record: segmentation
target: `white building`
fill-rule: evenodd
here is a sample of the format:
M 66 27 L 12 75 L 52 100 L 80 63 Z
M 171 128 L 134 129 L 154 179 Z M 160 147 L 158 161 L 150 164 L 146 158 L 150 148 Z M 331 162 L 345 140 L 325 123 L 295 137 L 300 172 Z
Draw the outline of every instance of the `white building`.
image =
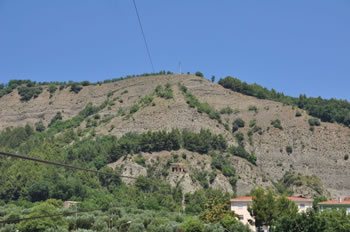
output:
M 348 213 L 346 214 L 350 214 L 350 198 L 349 196 L 347 197 L 338 197 L 337 199 L 325 201 L 318 204 L 321 210 L 332 209 L 343 209 Z
M 252 203 L 252 197 L 250 196 L 243 196 L 232 199 L 231 200 L 231 211 L 234 211 L 236 215 L 238 215 L 240 221 L 245 224 L 249 225 L 253 232 L 256 230 L 254 222 L 254 219 L 250 214 L 248 210 L 249 205 Z M 299 213 L 300 212 L 304 212 L 308 209 L 312 207 L 313 200 L 311 199 L 301 197 L 293 196 L 291 197 L 287 197 L 288 199 L 292 201 L 297 205 Z

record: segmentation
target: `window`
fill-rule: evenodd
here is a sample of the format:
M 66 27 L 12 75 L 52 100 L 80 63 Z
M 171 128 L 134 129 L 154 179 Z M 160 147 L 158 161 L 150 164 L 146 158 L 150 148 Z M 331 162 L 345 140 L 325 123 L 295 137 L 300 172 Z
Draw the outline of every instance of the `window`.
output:
M 239 220 L 243 220 L 244 218 L 244 216 L 242 215 L 238 215 Z

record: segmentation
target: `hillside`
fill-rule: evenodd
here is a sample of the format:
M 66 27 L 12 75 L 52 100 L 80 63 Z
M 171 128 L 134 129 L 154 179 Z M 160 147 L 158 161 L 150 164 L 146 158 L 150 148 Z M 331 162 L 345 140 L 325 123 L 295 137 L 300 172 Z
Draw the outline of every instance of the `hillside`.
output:
M 350 156 L 350 128 L 336 123 L 321 122 L 319 126 L 309 126 L 310 116 L 302 109 L 270 100 L 259 99 L 226 89 L 203 78 L 192 75 L 161 75 L 135 78 L 104 84 L 83 86 L 76 94 L 69 87 L 55 90 L 52 94 L 48 90 L 49 86 L 43 85 L 43 92 L 28 101 L 21 101 L 17 89 L 0 98 L 0 129 L 30 125 L 34 127 L 41 120 L 46 128 L 59 111 L 64 121 L 76 118 L 88 106 L 92 107 L 92 112 L 85 115 L 73 128 L 76 133 L 82 132 L 81 139 L 93 133 L 95 137 L 112 135 L 118 138 L 131 132 L 142 133 L 164 130 L 169 132 L 174 129 L 185 130 L 197 133 L 206 129 L 216 135 L 222 135 L 228 146 L 234 148 L 243 147 L 246 153 L 234 151 L 213 149 L 203 153 L 185 146 L 178 149 L 166 151 L 139 151 L 134 155 L 121 156 L 114 160 L 109 160 L 111 167 L 124 170 L 122 174 L 135 176 L 155 174 L 167 181 L 174 187 L 178 185 L 182 186 L 184 192 L 191 192 L 209 186 L 240 195 L 249 193 L 252 188 L 257 185 L 278 187 L 282 185 L 297 194 L 337 196 L 348 194 L 350 190 L 350 160 L 346 157 Z M 225 162 L 229 162 L 235 169 L 235 180 L 223 170 L 212 165 L 215 155 L 209 153 L 225 154 Z M 170 163 L 181 163 L 187 167 L 185 175 L 170 172 Z M 237 126 L 237 119 L 243 120 L 244 126 Z M 252 161 L 251 157 L 256 157 L 256 164 Z M 56 136 L 65 132 L 59 130 Z

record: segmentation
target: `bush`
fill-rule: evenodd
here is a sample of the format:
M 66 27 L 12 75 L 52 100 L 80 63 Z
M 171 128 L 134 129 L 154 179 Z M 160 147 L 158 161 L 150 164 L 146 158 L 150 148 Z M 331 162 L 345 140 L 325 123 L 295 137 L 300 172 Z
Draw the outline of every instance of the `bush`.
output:
M 196 73 L 195 71 L 195 76 L 202 77 L 204 77 L 203 73 L 199 71 L 197 71 Z
M 227 106 L 227 107 L 221 109 L 220 112 L 222 114 L 228 114 L 229 115 L 233 113 L 234 112 L 232 108 Z
M 55 84 L 51 84 L 48 86 L 48 90 L 50 94 L 56 93 L 54 92 L 57 90 L 57 86 Z
M 281 121 L 278 119 L 274 119 L 276 120 L 271 121 L 271 124 L 272 126 L 281 130 L 283 130 L 283 128 L 281 124 Z
M 232 125 L 232 131 L 233 133 L 237 131 L 239 128 L 243 128 L 245 126 L 245 122 L 240 118 L 239 118 L 235 119 L 235 120 Z
M 238 144 L 238 145 L 243 147 L 244 145 L 244 137 L 243 133 L 239 132 L 235 134 L 235 138 Z
M 58 121 L 61 121 L 63 118 L 61 112 L 57 112 L 56 114 L 51 120 L 48 126 L 50 127 L 51 126 Z
M 290 154 L 294 151 L 293 150 L 291 146 L 287 146 L 286 148 L 286 152 L 289 154 Z
M 301 117 L 302 115 L 303 114 L 299 111 L 296 111 L 295 116 L 297 117 Z
M 182 224 L 182 230 L 183 228 L 184 232 L 203 232 L 204 230 L 204 223 L 202 223 L 199 219 L 191 218 L 187 220 Z
M 320 126 L 320 124 L 321 124 L 319 119 L 315 118 L 310 118 L 308 121 L 309 125 L 312 126 Z
M 250 154 L 246 151 L 244 147 L 240 146 L 236 147 L 235 146 L 231 146 L 230 148 L 229 146 L 228 152 L 232 154 L 233 155 L 238 156 L 245 159 L 251 163 L 255 165 L 256 165 L 257 158 L 256 157 L 254 154 Z
M 256 106 L 252 105 L 247 108 L 249 109 L 247 110 L 252 111 L 256 113 L 258 112 L 258 108 Z
M 129 111 L 130 114 L 133 114 L 137 112 L 140 108 L 141 107 L 137 104 L 136 104 L 132 105 L 132 106 Z
M 160 85 L 157 86 L 155 90 L 156 95 L 159 97 L 167 99 L 172 99 L 173 97 L 173 92 L 171 88 L 171 85 L 168 83 L 167 83 L 164 88 Z
M 42 120 L 38 121 L 40 122 L 35 123 L 35 130 L 39 132 L 43 132 L 46 128 Z
M 349 159 L 349 155 L 347 153 L 345 156 L 344 154 L 344 159 L 345 161 Z
M 39 96 L 42 92 L 42 88 L 40 87 L 31 87 L 23 86 L 18 88 L 18 93 L 21 97 L 20 101 L 28 101 L 34 97 L 35 98 Z
M 80 92 L 81 91 L 83 87 L 82 86 L 77 84 L 78 83 L 75 83 L 71 84 L 71 86 L 70 91 L 76 93 L 76 94 Z

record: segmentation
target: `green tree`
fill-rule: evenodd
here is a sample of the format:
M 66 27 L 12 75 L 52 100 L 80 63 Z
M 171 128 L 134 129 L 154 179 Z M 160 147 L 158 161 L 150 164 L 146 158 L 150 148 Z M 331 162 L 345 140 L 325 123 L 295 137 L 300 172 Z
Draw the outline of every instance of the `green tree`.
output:
M 66 224 L 61 215 L 56 217 L 47 217 L 34 220 L 29 220 L 20 222 L 18 226 L 18 230 L 25 232 L 43 232 L 48 230 L 49 229 L 54 229 L 58 230 L 63 228 L 64 229 L 68 229 Z M 48 201 L 40 203 L 32 208 L 31 213 L 28 214 L 28 217 L 39 217 L 45 215 L 45 216 L 57 214 L 59 213 L 59 210 L 58 201 L 49 200 Z
M 204 230 L 204 225 L 199 219 L 193 218 L 189 218 L 189 219 L 185 221 L 182 225 L 182 230 L 183 228 L 184 232 L 203 232 Z
M 258 188 L 253 191 L 252 197 L 253 195 L 253 200 L 252 205 L 248 208 L 249 212 L 254 219 L 255 221 L 255 227 L 256 225 L 258 231 L 262 231 L 264 226 L 270 227 L 271 226 L 274 219 L 276 218 L 277 214 L 275 198 L 276 197 L 274 193 L 270 190 L 265 191 L 265 190 L 261 188 Z

